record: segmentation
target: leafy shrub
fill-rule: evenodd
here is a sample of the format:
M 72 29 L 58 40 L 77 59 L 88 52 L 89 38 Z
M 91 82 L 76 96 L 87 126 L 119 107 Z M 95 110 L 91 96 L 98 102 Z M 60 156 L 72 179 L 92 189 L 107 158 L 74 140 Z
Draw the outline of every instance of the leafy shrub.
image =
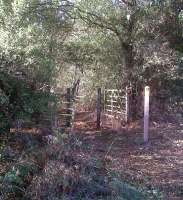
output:
M 51 112 L 49 106 L 49 104 L 55 105 L 56 99 L 56 97 L 48 92 L 35 89 L 31 88 L 30 82 L 26 82 L 26 80 L 18 79 L 15 77 L 6 73 L 0 73 L 0 111 L 1 109 L 0 116 L 0 127 L 1 131 L 5 130 L 9 128 L 14 124 L 12 123 L 19 119 L 26 120 L 31 120 L 31 118 L 35 116 L 35 113 L 37 113 L 37 118 L 41 118 L 41 114 L 46 113 L 46 115 L 50 116 Z

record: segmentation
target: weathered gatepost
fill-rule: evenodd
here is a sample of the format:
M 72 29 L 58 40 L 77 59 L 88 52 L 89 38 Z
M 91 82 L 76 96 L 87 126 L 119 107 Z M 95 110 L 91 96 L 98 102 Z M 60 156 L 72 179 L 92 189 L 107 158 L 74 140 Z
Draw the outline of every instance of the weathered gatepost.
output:
M 100 129 L 101 127 L 101 88 L 98 88 L 97 93 L 97 129 Z
M 125 102 L 125 108 L 126 106 L 125 110 L 126 108 L 125 113 L 125 122 L 128 123 L 129 123 L 130 119 L 130 114 L 129 105 L 130 107 L 129 103 L 130 105 L 129 98 L 129 97 L 131 90 L 130 88 L 126 87 Z
M 66 123 L 66 127 L 71 127 L 71 121 L 72 117 L 71 114 L 72 116 L 71 105 L 71 88 L 67 88 L 66 98 L 67 104 L 67 108 L 66 119 L 67 117 Z
M 149 102 L 150 90 L 149 86 L 146 86 L 144 92 L 144 143 L 148 143 L 149 139 Z

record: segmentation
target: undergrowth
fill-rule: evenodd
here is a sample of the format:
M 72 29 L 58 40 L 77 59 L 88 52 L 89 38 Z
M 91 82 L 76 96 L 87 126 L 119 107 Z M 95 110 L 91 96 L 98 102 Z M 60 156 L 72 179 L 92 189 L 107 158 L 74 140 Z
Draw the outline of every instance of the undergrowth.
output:
M 59 199 L 68 200 L 143 200 L 149 200 L 151 199 L 156 200 L 163 199 L 162 194 L 155 190 L 149 190 L 140 186 L 133 184 L 127 183 L 123 180 L 121 178 L 120 174 L 110 170 L 108 166 L 108 162 L 103 159 L 99 159 L 94 157 L 86 156 L 85 148 L 89 149 L 74 135 L 62 134 L 61 136 L 58 132 L 57 137 L 58 139 L 56 144 L 49 145 L 47 149 L 48 160 L 43 171 L 40 175 L 34 177 L 32 183 L 27 190 L 27 194 L 25 195 L 23 199 L 37 200 L 41 199 L 48 200 L 61 200 Z
M 141 186 L 139 186 L 134 183 L 127 183 L 118 172 L 110 171 L 109 160 L 90 156 L 91 154 L 87 155 L 86 151 L 90 151 L 90 147 L 80 141 L 80 139 L 66 131 L 64 133 L 58 130 L 55 130 L 55 136 L 49 142 L 52 144 L 46 145 L 33 141 L 37 139 L 31 136 L 27 142 L 20 137 L 26 137 L 21 134 L 20 136 L 14 138 L 13 142 L 20 141 L 16 143 L 16 148 L 23 143 L 23 149 L 13 150 L 11 145 L 7 148 L 7 144 L 2 146 L 1 151 L 1 161 L 5 162 L 8 159 L 9 164 L 6 170 L 0 174 L 0 199 L 5 200 L 67 200 L 146 200 L 158 200 L 163 199 L 162 194 L 155 190 L 149 190 Z

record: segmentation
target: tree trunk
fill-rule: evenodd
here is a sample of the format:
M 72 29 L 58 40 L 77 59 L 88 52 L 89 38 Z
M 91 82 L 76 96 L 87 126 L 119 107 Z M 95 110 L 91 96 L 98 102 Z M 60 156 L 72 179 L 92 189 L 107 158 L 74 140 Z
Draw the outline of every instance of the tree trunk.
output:
M 133 49 L 133 45 L 131 44 L 126 44 L 124 45 L 123 46 L 124 51 L 123 49 L 124 55 L 123 53 L 124 61 L 124 65 L 126 73 L 126 84 L 129 89 L 130 87 L 129 100 L 129 122 L 135 120 L 137 111 L 136 104 L 136 98 L 135 87 L 136 89 L 135 81 L 134 72 L 133 74 L 134 66 L 134 60 Z

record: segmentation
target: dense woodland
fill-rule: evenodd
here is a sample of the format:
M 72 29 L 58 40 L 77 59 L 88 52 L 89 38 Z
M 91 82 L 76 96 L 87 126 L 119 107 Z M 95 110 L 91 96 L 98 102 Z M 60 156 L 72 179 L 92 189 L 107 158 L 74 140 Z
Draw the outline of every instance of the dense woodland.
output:
M 52 127 L 54 117 L 58 111 L 62 109 L 62 95 L 66 92 L 67 88 L 71 88 L 73 96 L 77 94 L 84 97 L 81 105 L 75 106 L 76 112 L 79 107 L 95 112 L 97 88 L 108 89 L 131 89 L 130 106 L 130 120 L 127 129 L 143 119 L 143 90 L 147 84 L 150 88 L 150 122 L 159 126 L 170 127 L 166 124 L 176 124 L 173 129 L 164 130 L 172 136 L 169 140 L 173 143 L 172 139 L 176 134 L 181 145 L 182 139 L 182 127 L 180 128 L 183 118 L 183 0 L 177 0 L 30 0 L 0 0 L 0 199 L 4 200 L 8 199 L 65 200 L 126 199 L 130 200 L 157 199 L 183 199 L 183 184 L 182 180 L 170 191 L 170 187 L 161 188 L 154 182 L 147 186 L 148 178 L 144 182 L 119 172 L 107 168 L 111 161 L 108 155 L 111 150 L 113 143 L 109 144 L 108 149 L 104 154 L 105 159 L 93 158 L 82 161 L 77 157 L 76 152 L 88 152 L 87 145 L 69 129 Z M 41 138 L 46 135 L 53 135 L 58 143 L 49 145 Z M 24 127 L 36 130 L 36 133 L 30 134 L 25 133 Z M 177 176 L 181 179 L 183 172 L 183 166 L 173 170 L 180 172 Z M 48 174 L 45 179 L 40 175 L 45 169 Z M 178 126 L 181 133 L 177 136 L 175 131 Z M 45 187 L 36 188 L 36 182 Z M 176 145 L 183 153 L 183 146 Z M 138 144 L 143 146 L 139 140 L 134 139 Z M 161 132 L 158 128 L 155 132 Z M 123 138 L 129 138 L 128 134 Z M 164 134 L 160 134 L 163 139 Z M 181 161 L 182 153 L 179 157 Z M 10 131 L 16 129 L 19 131 Z

